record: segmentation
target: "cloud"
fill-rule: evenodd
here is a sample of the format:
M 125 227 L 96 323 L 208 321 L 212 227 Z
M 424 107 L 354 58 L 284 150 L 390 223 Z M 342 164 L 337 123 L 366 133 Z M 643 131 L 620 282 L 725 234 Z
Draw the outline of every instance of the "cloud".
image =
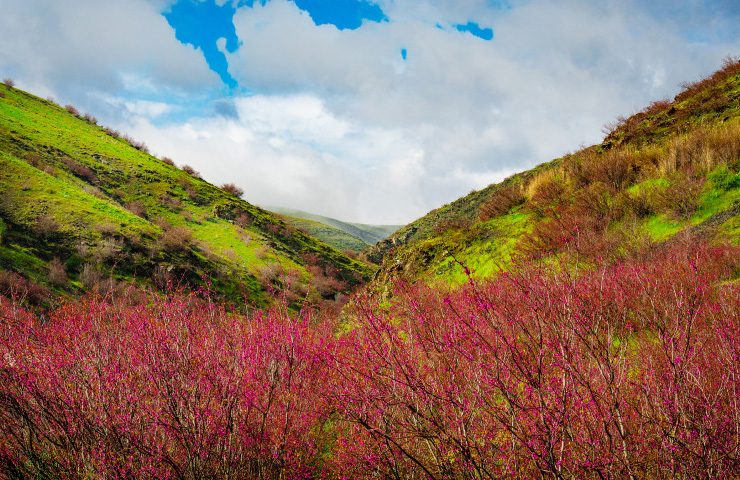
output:
M 134 138 L 144 138 L 156 154 L 172 156 L 179 164 L 188 164 L 202 172 L 207 180 L 217 184 L 231 182 L 245 189 L 247 199 L 254 203 L 272 206 L 292 206 L 341 218 L 360 219 L 371 221 L 402 222 L 424 210 L 424 202 L 416 189 L 416 179 L 424 173 L 424 153 L 397 132 L 378 128 L 370 128 L 335 117 L 320 98 L 305 94 L 292 95 L 256 95 L 234 99 L 235 117 L 201 117 L 179 124 L 155 125 L 142 114 L 128 127 Z
M 55 94 L 67 101 L 77 101 L 81 106 L 100 107 L 87 93 L 170 95 L 185 95 L 220 86 L 218 78 L 207 66 L 200 52 L 177 41 L 161 12 L 165 5 L 163 1 L 128 0 L 124 2 L 113 0 L 4 0 L 0 17 L 0 72 L 14 76 L 20 85 L 43 95 Z
M 257 203 L 295 207 L 357 221 L 381 223 L 405 222 L 490 182 L 600 140 L 602 126 L 621 114 L 628 114 L 658 98 L 674 96 L 681 82 L 697 79 L 717 68 L 725 55 L 740 52 L 739 11 L 734 2 L 577 0 L 429 0 L 413 2 L 382 0 L 376 2 L 389 21 L 364 21 L 359 28 L 340 30 L 331 24 L 317 25 L 309 14 L 290 1 L 249 2 L 237 9 L 232 22 L 240 48 L 227 50 L 225 39 L 216 39 L 213 47 L 226 57 L 229 73 L 245 90 L 217 96 L 218 76 L 209 70 L 200 51 L 179 43 L 161 14 L 168 2 L 71 0 L 63 2 L 9 0 L 0 19 L 0 68 L 43 95 L 45 89 L 89 101 L 93 112 L 181 163 L 190 163 L 215 183 L 235 182 L 246 190 L 246 198 Z M 457 30 L 454 25 L 490 26 L 495 35 L 489 42 Z

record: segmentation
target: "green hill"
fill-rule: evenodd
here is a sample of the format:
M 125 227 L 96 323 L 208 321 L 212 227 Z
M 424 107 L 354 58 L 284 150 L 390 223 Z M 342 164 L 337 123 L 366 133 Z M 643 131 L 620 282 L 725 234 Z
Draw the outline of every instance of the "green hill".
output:
M 373 284 L 382 289 L 394 278 L 421 279 L 426 281 L 459 284 L 467 280 L 466 268 L 476 278 L 484 278 L 506 269 L 517 258 L 537 259 L 567 265 L 588 265 L 598 259 L 634 254 L 649 245 L 670 240 L 681 232 L 699 233 L 723 241 L 739 242 L 740 164 L 740 61 L 728 60 L 724 68 L 708 78 L 689 85 L 671 101 L 658 101 L 631 117 L 617 119 L 603 142 L 521 173 L 443 206 L 406 226 L 369 250 L 368 257 L 382 265 Z
M 354 251 L 360 251 L 387 238 L 403 226 L 397 225 L 374 225 L 346 222 L 329 217 L 313 214 L 298 210 L 276 207 L 266 207 L 272 211 L 286 216 L 297 226 L 306 227 L 311 234 L 333 245 L 332 241 L 342 242 L 346 238 L 330 230 L 323 232 L 311 223 L 303 223 L 298 220 L 305 220 L 322 224 L 338 230 L 355 239 L 361 241 L 363 246 L 346 237 L 347 248 L 338 247 Z M 331 238 L 336 236 L 337 240 Z M 348 248 L 354 246 L 359 248 Z
M 355 254 L 360 252 L 370 246 L 366 242 L 337 228 L 318 221 L 283 215 L 284 220 L 293 227 L 321 240 L 339 250 L 345 252 L 351 252 Z
M 64 108 L 17 89 L 0 87 L 0 289 L 7 291 L 20 284 L 45 293 L 39 296 L 47 299 L 134 280 L 152 285 L 205 285 L 229 300 L 260 305 L 268 303 L 275 292 L 286 292 L 292 300 L 331 298 L 338 292 L 345 292 L 369 277 L 373 269 L 287 224 L 284 220 L 201 179 L 189 168 L 178 169 L 169 159 L 160 160 L 148 154 L 145 146 L 109 129 L 97 125 L 93 117 L 79 115 L 73 107 Z

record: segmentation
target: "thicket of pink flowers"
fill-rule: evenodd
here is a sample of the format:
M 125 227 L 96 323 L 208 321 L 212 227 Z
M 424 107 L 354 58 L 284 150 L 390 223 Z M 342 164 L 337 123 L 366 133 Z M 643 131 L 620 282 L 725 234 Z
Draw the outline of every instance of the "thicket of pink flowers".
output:
M 738 270 L 739 249 L 679 243 L 642 259 L 574 273 L 526 269 L 446 294 L 423 286 L 401 287 L 389 304 L 362 297 L 338 320 L 307 313 L 295 317 L 280 308 L 246 317 L 192 295 L 152 296 L 145 306 L 97 298 L 68 303 L 42 321 L 8 300 L 0 299 L 0 468 L 7 477 L 99 478 L 617 478 L 733 478 L 739 473 L 740 288 L 729 280 Z

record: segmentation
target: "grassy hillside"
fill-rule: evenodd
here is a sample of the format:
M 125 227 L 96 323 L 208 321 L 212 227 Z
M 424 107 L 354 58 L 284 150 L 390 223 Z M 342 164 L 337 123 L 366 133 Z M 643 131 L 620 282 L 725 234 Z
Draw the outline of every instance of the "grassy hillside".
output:
M 162 286 L 181 283 L 207 286 L 232 301 L 264 305 L 280 290 L 296 301 L 307 298 L 331 298 L 368 278 L 372 269 L 289 225 L 280 218 L 202 180 L 191 168 L 178 169 L 170 159 L 161 160 L 149 155 L 144 145 L 98 125 L 93 117 L 79 115 L 73 107 L 65 108 L 17 89 L 0 86 L 0 289 L 22 288 L 46 300 L 60 294 L 76 294 L 88 289 L 114 286 L 116 282 L 132 280 Z
M 323 241 L 335 248 L 341 251 L 346 252 L 358 253 L 370 246 L 366 242 L 337 228 L 318 221 L 284 215 L 283 218 L 289 225 Z
M 466 268 L 476 278 L 485 278 L 507 268 L 514 259 L 527 258 L 571 265 L 586 265 L 598 259 L 623 257 L 656 243 L 665 242 L 681 232 L 688 231 L 736 243 L 740 237 L 739 205 L 740 193 L 740 62 L 728 60 L 723 69 L 706 79 L 689 85 L 671 101 L 658 101 L 631 117 L 617 119 L 603 142 L 521 173 L 441 207 L 403 228 L 371 249 L 368 257 L 383 264 L 374 283 L 381 288 L 397 277 L 460 284 L 467 280 Z
M 366 246 L 373 245 L 387 238 L 402 227 L 401 225 L 374 225 L 346 222 L 332 218 L 297 210 L 277 207 L 269 207 L 269 210 L 294 218 L 318 222 L 342 231 L 351 236 L 362 241 Z M 316 234 L 318 238 L 324 238 Z

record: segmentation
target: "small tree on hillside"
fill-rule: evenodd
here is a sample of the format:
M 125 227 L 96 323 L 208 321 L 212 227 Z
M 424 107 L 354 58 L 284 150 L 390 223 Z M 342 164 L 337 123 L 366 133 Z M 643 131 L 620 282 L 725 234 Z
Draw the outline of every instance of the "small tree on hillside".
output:
M 12 89 L 15 85 L 15 83 L 13 79 L 9 78 L 5 78 L 3 81 L 4 85 L 9 89 Z

